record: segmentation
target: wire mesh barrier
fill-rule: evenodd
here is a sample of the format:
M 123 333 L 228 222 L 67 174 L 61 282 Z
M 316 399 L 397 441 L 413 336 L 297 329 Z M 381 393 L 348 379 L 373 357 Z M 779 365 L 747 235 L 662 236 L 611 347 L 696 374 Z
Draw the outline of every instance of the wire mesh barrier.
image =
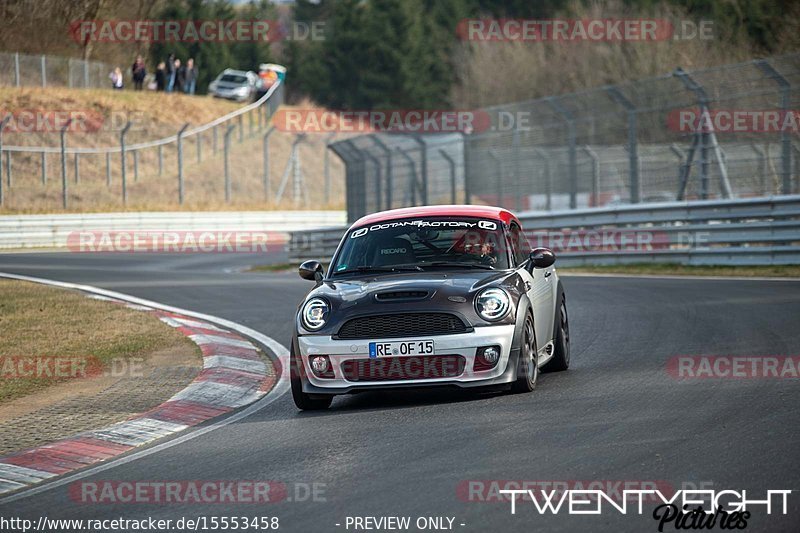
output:
M 56 86 L 76 88 L 111 88 L 109 75 L 114 68 L 110 65 L 100 62 L 53 56 L 39 55 L 30 55 L 18 53 L 0 53 L 0 85 L 22 87 L 27 86 L 50 87 Z
M 348 218 L 352 221 L 372 211 L 424 204 L 465 203 L 491 204 L 522 211 L 571 209 L 633 203 L 756 197 L 800 192 L 800 90 L 800 53 L 781 56 L 689 72 L 679 69 L 669 75 L 575 93 L 492 107 L 479 112 L 487 117 L 487 127 L 446 134 L 408 134 L 374 133 L 332 143 L 330 148 L 344 161 L 346 168 Z

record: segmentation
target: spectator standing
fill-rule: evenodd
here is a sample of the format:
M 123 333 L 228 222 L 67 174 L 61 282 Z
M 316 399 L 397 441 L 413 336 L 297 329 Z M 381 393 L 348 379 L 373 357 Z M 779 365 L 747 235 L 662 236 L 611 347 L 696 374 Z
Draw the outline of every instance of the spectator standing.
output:
M 167 71 L 166 67 L 165 62 L 161 61 L 157 66 L 155 74 L 156 90 L 159 91 L 163 91 L 166 89 L 167 77 Z
M 180 59 L 174 59 L 174 81 L 173 88 L 174 92 L 182 92 L 183 88 L 185 76 L 185 69 L 181 68 L 181 63 Z
M 111 80 L 113 90 L 119 90 L 123 89 L 124 83 L 122 71 L 120 67 L 116 67 L 110 74 L 109 77 Z
M 166 91 L 171 93 L 174 89 L 175 79 L 176 75 L 175 66 L 175 57 L 173 53 L 169 53 L 166 63 L 166 70 L 167 80 Z
M 133 81 L 134 81 L 134 87 L 136 91 L 142 90 L 144 81 L 146 74 L 146 70 L 145 65 L 143 59 L 140 54 L 136 59 L 131 68 Z
M 197 72 L 197 68 L 195 67 L 193 58 L 188 58 L 184 71 L 183 88 L 186 94 L 194 95 L 196 88 Z

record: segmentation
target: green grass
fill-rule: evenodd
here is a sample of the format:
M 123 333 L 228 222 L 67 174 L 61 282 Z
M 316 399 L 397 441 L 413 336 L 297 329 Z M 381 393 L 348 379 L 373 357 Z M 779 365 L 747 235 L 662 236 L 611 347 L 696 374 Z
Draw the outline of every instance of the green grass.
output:
M 29 377 L 20 372 L 20 362 L 53 361 L 74 361 L 87 364 L 87 375 L 96 375 L 115 360 L 133 358 L 146 359 L 155 352 L 165 350 L 179 350 L 183 352 L 199 354 L 199 348 L 178 331 L 163 324 L 156 316 L 112 303 L 91 299 L 80 293 L 23 282 L 1 280 L 0 285 L 0 403 L 9 401 L 64 381 L 70 377 L 41 375 Z
M 296 271 L 298 265 L 287 263 L 280 263 L 282 264 L 277 264 L 257 265 L 250 268 L 245 272 L 277 272 L 292 271 Z

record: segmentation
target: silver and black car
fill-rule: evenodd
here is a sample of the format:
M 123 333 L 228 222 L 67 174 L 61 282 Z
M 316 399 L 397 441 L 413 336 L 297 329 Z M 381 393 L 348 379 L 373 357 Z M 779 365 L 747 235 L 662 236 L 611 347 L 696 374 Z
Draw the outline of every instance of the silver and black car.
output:
M 569 328 L 565 294 L 554 267 L 555 255 L 546 247 L 531 250 L 518 218 L 502 208 L 476 206 L 429 206 L 393 210 L 370 215 L 358 220 L 345 232 L 326 273 L 319 261 L 305 261 L 300 267 L 300 276 L 317 283 L 298 308 L 291 352 L 291 387 L 295 403 L 299 409 L 325 409 L 336 395 L 376 389 L 436 386 L 477 387 L 493 386 L 527 393 L 535 388 L 540 370 L 567 370 L 570 360 Z

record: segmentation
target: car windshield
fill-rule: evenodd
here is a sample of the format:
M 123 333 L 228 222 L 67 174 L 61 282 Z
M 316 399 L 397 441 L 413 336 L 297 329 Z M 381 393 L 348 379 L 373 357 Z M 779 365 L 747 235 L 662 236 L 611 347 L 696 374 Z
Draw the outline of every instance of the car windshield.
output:
M 424 270 L 442 268 L 462 268 L 507 269 L 509 265 L 501 222 L 493 220 L 458 217 L 425 217 L 390 221 L 352 229 L 347 235 L 343 246 L 330 270 L 334 276 L 355 272 L 382 272 Z
M 223 82 L 235 84 L 244 84 L 247 82 L 247 78 L 244 76 L 238 75 L 226 74 L 221 77 L 219 81 Z

